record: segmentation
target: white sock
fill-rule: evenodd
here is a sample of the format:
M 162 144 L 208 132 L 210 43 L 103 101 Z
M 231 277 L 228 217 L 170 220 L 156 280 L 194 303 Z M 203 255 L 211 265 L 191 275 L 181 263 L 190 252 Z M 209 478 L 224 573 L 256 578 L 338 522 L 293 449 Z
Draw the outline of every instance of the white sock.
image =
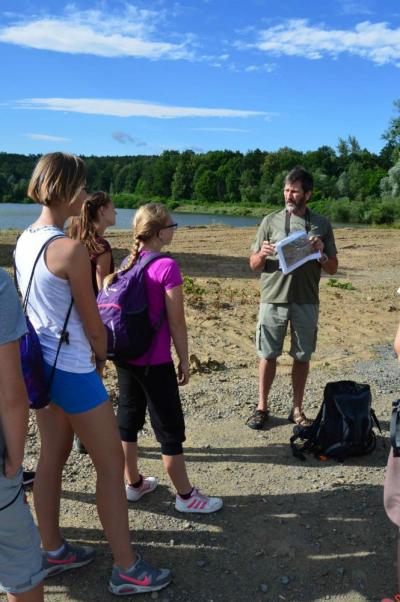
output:
M 46 551 L 46 554 L 52 558 L 54 558 L 60 555 L 61 553 L 65 548 L 65 543 L 62 543 L 61 547 L 59 549 L 51 551 Z

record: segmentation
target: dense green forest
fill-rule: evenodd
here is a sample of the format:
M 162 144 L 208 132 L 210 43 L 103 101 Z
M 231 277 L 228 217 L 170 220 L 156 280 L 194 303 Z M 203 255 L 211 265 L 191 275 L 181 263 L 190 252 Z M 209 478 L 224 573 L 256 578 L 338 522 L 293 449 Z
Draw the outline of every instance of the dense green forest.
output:
M 130 208 L 151 200 L 163 200 L 170 208 L 195 211 L 234 212 L 239 214 L 264 213 L 282 203 L 283 177 L 294 165 L 302 164 L 314 174 L 315 184 L 311 207 L 338 222 L 389 223 L 400 221 L 400 116 L 395 116 L 383 136 L 386 142 L 379 155 L 361 148 L 356 138 L 339 139 L 337 147 L 324 146 L 312 151 L 302 152 L 286 147 L 274 152 L 268 152 L 257 149 L 244 154 L 228 150 L 214 151 L 198 154 L 190 150 L 182 152 L 170 150 L 156 156 L 137 155 L 131 156 L 89 156 L 84 158 L 87 169 L 87 180 L 89 191 L 104 190 L 110 193 L 117 206 Z M 0 153 L 0 202 L 26 202 L 26 190 L 30 175 L 39 156 Z M 400 113 L 400 99 L 394 103 L 396 111 Z

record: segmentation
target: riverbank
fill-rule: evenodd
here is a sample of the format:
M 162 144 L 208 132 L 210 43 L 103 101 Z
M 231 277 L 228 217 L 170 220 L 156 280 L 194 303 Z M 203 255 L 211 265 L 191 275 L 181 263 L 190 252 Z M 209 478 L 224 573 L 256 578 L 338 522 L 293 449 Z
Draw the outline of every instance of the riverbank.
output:
M 140 440 L 143 472 L 159 477 L 159 488 L 136 505 L 130 504 L 129 514 L 133 540 L 150 561 L 173 568 L 174 583 L 154 598 L 164 602 L 254 602 L 299 601 L 374 602 L 396 591 L 393 562 L 395 554 L 395 530 L 386 518 L 382 506 L 382 488 L 387 451 L 379 440 L 376 451 L 370 456 L 350 460 L 343 465 L 309 458 L 303 463 L 292 457 L 288 442 L 293 427 L 286 421 L 290 405 L 290 361 L 286 346 L 270 398 L 272 419 L 266 430 L 257 433 L 244 425 L 257 400 L 257 360 L 254 349 L 254 333 L 258 307 L 258 277 L 248 270 L 249 247 L 255 235 L 255 228 L 232 228 L 213 226 L 205 228 L 182 228 L 177 231 L 170 249 L 186 276 L 185 294 L 191 353 L 191 382 L 181 390 L 187 425 L 186 452 L 191 479 L 205 492 L 224 497 L 225 508 L 215 516 L 178 515 L 173 508 L 173 491 L 161 465 L 158 446 L 147 425 Z M 391 401 L 398 397 L 398 365 L 391 355 L 391 345 L 400 317 L 399 276 L 400 236 L 397 230 L 359 229 L 335 229 L 340 265 L 335 284 L 325 276 L 321 280 L 321 308 L 318 347 L 312 363 L 305 399 L 305 413 L 314 417 L 321 402 L 324 384 L 329 380 L 350 379 L 371 383 L 374 405 L 387 439 Z M 61 519 L 65 536 L 73 541 L 93 543 L 99 556 L 92 565 L 80 571 L 55 578 L 46 583 L 46 595 L 54 602 L 95 602 L 114 599 L 105 590 L 112 559 L 95 511 L 95 475 L 89 458 L 72 453 L 64 477 Z M 11 270 L 15 232 L 0 232 L 0 264 Z M 117 262 L 129 252 L 131 241 L 128 232 L 112 232 L 107 236 L 114 249 Z M 38 453 L 37 431 L 32 418 L 26 457 L 27 467 L 34 467 Z M 115 373 L 111 364 L 106 371 L 106 385 L 113 400 L 117 398 Z M 150 597 L 136 596 L 138 602 Z

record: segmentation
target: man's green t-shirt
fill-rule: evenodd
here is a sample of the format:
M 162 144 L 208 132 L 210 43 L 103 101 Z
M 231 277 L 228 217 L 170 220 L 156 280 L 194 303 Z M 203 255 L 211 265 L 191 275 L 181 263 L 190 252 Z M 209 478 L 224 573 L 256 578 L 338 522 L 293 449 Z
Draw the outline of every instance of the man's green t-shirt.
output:
M 309 261 L 304 264 L 289 274 L 285 275 L 279 269 L 279 262 L 277 256 L 267 258 L 264 269 L 261 275 L 261 302 L 278 303 L 319 304 L 319 284 L 321 269 L 320 263 L 316 260 Z M 258 252 L 264 240 L 275 244 L 287 236 L 285 227 L 286 223 L 286 209 L 266 215 L 261 224 L 257 233 L 256 239 L 251 248 L 253 252 Z M 308 210 L 310 228 L 308 234 L 310 236 L 317 236 L 321 238 L 324 244 L 324 252 L 330 257 L 336 256 L 337 252 L 332 227 L 328 219 Z M 298 231 L 306 231 L 306 216 L 298 216 L 291 214 L 290 219 L 290 233 Z

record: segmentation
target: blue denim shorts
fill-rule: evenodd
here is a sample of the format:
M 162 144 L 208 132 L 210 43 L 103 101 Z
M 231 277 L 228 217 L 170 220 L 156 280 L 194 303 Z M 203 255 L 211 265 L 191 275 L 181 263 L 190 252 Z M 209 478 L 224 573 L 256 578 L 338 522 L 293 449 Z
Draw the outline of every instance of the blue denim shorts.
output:
M 88 373 L 73 373 L 62 370 L 56 368 L 50 388 L 50 397 L 52 402 L 69 414 L 75 414 L 85 412 L 90 410 L 101 404 L 108 399 L 108 394 L 96 369 Z M 44 362 L 46 378 L 50 376 L 53 367 Z
M 43 580 L 45 573 L 42 569 L 42 557 L 40 547 L 40 538 L 22 488 L 22 467 L 14 478 L 6 478 L 3 473 L 3 466 L 0 462 L 0 592 L 19 594 L 31 590 Z

